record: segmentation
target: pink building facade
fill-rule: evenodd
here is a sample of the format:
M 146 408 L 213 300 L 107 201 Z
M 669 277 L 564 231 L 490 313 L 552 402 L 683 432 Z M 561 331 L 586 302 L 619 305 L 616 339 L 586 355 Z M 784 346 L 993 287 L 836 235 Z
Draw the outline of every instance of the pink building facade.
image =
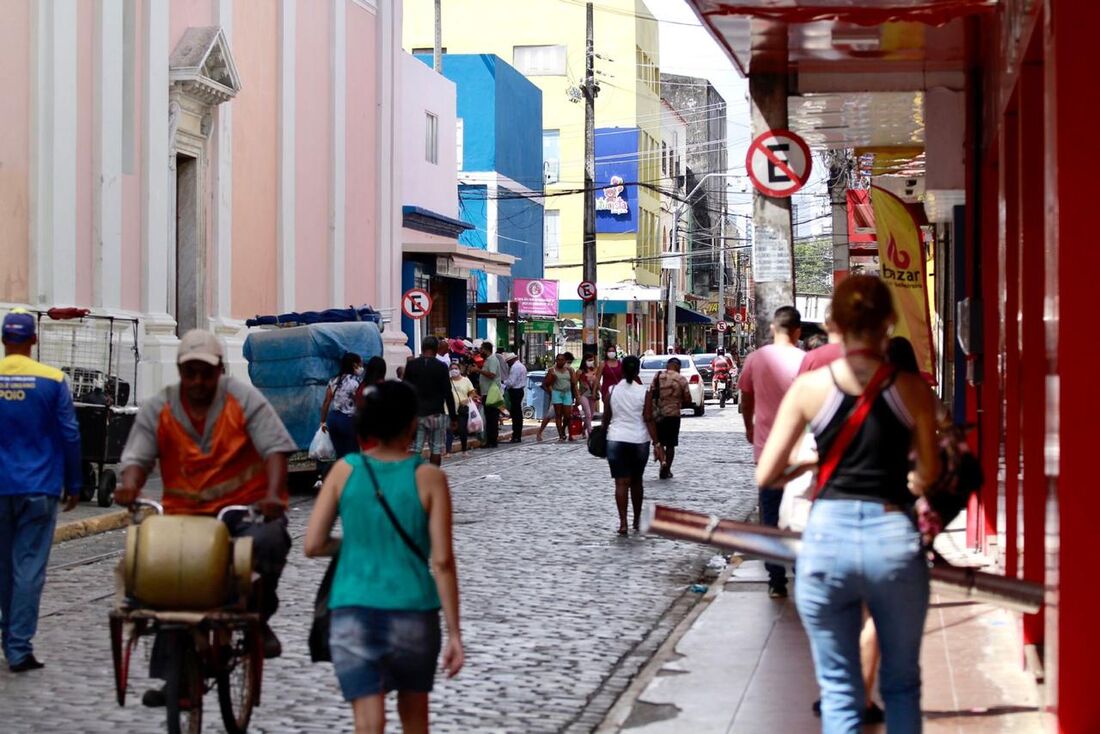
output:
M 0 243 L 0 308 L 72 306 L 140 318 L 141 397 L 173 380 L 177 335 L 195 326 L 213 329 L 225 340 L 232 371 L 243 373 L 244 320 L 258 314 L 370 305 L 390 319 L 400 310 L 401 198 L 399 127 L 401 2 L 371 0 L 120 0 L 116 2 L 11 0 L 0 28 L 0 64 L 7 92 L 0 100 Z M 397 326 L 387 330 L 387 357 L 399 364 L 404 340 Z

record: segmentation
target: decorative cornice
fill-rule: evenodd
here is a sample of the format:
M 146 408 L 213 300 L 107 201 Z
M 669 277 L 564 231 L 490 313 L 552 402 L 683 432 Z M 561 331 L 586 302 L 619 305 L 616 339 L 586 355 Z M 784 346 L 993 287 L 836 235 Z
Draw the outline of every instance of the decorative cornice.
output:
M 223 31 L 220 26 L 191 27 L 186 30 L 170 56 L 169 82 L 181 92 L 210 106 L 215 106 L 234 98 L 241 88 L 240 78 Z

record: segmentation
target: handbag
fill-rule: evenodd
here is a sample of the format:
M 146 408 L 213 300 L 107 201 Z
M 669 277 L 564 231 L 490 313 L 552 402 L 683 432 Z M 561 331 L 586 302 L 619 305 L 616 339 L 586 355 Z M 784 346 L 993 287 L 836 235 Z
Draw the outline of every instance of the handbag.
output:
M 940 516 L 941 523 L 945 527 L 966 507 L 971 496 L 981 488 L 984 482 L 983 472 L 979 461 L 970 450 L 962 427 L 949 423 L 941 426 L 938 432 L 942 470 L 936 482 L 925 491 L 924 495 L 932 509 Z
M 592 456 L 603 459 L 607 457 L 607 431 L 605 425 L 594 426 L 590 431 L 587 441 L 587 447 L 588 451 Z
M 315 599 L 313 618 L 308 638 L 308 644 L 311 662 L 332 662 L 329 636 L 331 623 L 331 610 L 328 605 L 338 559 L 338 555 L 332 558 L 319 586 Z
M 806 527 L 813 500 L 812 493 L 814 486 L 813 475 L 810 471 L 791 480 L 785 485 L 779 510 L 778 528 L 798 532 L 802 532 Z M 811 459 L 816 451 L 816 443 L 812 433 L 807 432 L 799 448 L 797 457 L 800 462 Z

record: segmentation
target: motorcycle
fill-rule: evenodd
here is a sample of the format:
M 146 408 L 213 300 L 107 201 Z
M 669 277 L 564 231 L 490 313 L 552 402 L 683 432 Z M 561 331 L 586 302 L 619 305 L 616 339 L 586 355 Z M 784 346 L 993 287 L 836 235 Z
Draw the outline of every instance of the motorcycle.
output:
M 714 391 L 719 397 L 720 408 L 724 408 L 728 399 L 732 398 L 732 394 L 731 385 L 728 374 L 724 373 L 720 373 L 714 376 Z

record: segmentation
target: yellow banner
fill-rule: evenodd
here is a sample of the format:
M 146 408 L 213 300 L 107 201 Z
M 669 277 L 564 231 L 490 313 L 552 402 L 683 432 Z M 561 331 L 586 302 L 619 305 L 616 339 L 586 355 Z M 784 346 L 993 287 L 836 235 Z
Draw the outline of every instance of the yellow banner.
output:
M 893 294 L 898 319 L 893 335 L 905 337 L 912 343 L 920 370 L 930 382 L 934 381 L 934 351 L 931 332 L 926 267 L 921 231 L 904 202 L 884 189 L 872 185 L 871 196 L 874 212 L 881 276 Z

